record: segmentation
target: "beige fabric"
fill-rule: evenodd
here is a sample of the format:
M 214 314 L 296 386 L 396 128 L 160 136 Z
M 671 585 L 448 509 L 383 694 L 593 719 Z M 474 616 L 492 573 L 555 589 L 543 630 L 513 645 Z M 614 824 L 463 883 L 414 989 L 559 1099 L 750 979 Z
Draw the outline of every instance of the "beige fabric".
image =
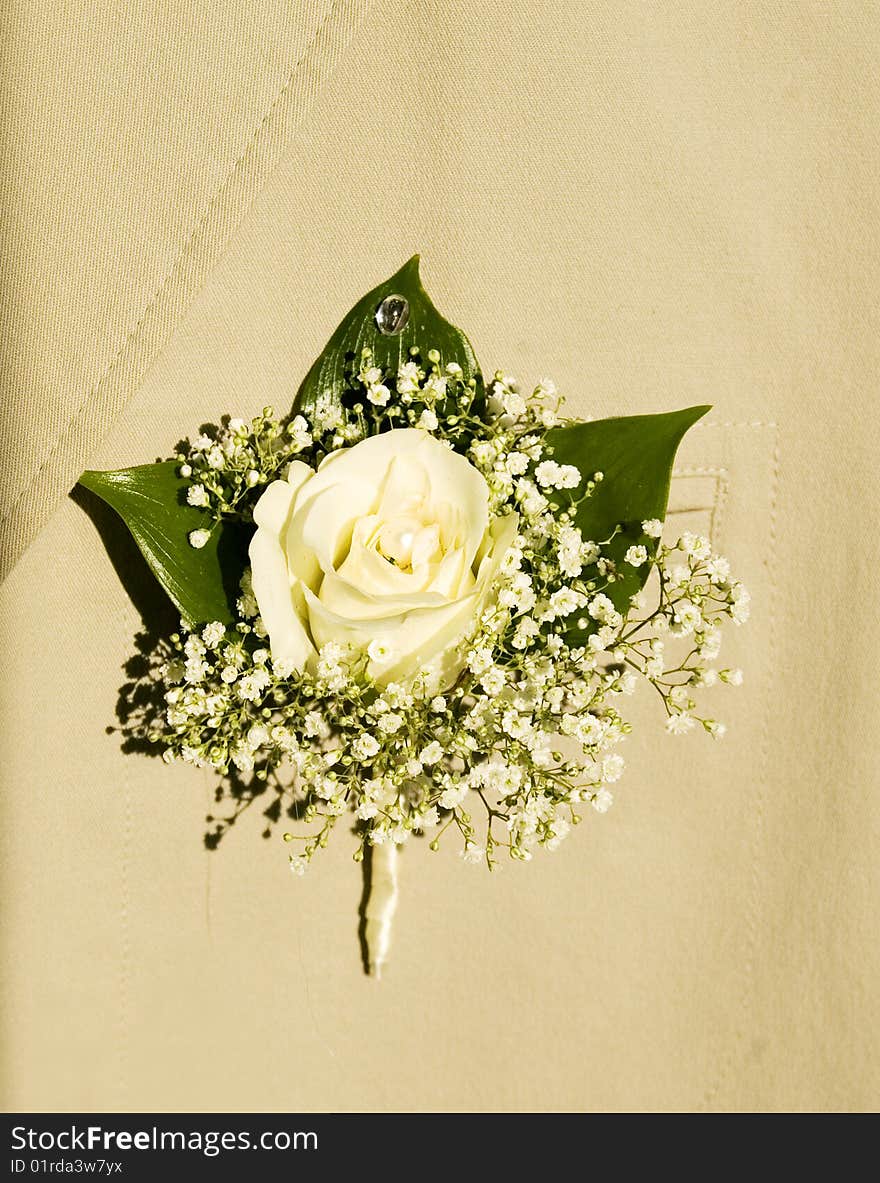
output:
M 29 414 L 23 419 L 15 401 L 4 399 L 3 437 L 11 442 L 0 477 L 0 579 L 83 470 L 95 445 L 155 356 L 292 136 L 369 6 L 369 0 L 308 0 L 297 5 L 167 1 L 123 10 L 113 4 L 64 3 L 50 8 L 37 0 L 8 6 L 3 73 L 7 127 L 3 189 L 3 352 L 5 389 L 26 397 Z
M 15 0 L 10 23 L 31 31 L 5 65 L 14 151 L 4 177 L 4 201 L 17 201 L 5 263 L 12 339 L 3 399 L 10 421 L 3 505 L 22 499 L 4 533 L 13 556 L 42 524 L 2 587 L 4 784 L 4 1102 L 8 1108 L 163 1109 L 862 1109 L 878 1105 L 877 730 L 876 444 L 870 418 L 877 392 L 877 8 L 860 4 L 415 3 L 339 6 L 258 5 L 164 5 L 165 24 L 128 27 L 117 51 L 108 14 L 73 2 L 57 10 Z M 119 736 L 106 734 L 140 618 L 87 515 L 61 493 L 82 463 L 108 467 L 149 460 L 219 413 L 287 405 L 302 374 L 348 304 L 417 249 L 436 302 L 471 333 L 480 358 L 532 380 L 549 371 L 580 413 L 637 412 L 711 401 L 716 411 L 684 444 L 673 492 L 674 519 L 709 531 L 754 591 L 754 622 L 730 637 L 730 661 L 746 668 L 746 686 L 718 698 L 731 730 L 723 745 L 663 737 L 653 702 L 636 701 L 628 771 L 609 815 L 591 818 L 559 851 L 493 877 L 417 846 L 405 852 L 392 958 L 380 986 L 361 975 L 356 934 L 360 878 L 342 834 L 302 881 L 291 880 L 280 841 L 261 842 L 259 818 L 245 818 L 212 855 L 200 846 L 212 779 L 119 751 Z M 259 165 L 239 164 L 243 194 L 217 215 L 224 228 L 199 255 L 104 401 L 87 402 L 152 300 L 303 52 L 314 80 Z

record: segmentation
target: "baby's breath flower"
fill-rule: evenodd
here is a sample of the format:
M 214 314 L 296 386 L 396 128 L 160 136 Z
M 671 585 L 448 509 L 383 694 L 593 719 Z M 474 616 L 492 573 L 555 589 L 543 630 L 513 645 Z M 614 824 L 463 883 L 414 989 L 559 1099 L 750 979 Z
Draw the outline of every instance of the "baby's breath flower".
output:
M 493 654 L 492 649 L 488 646 L 478 646 L 469 653 L 467 659 L 467 664 L 472 673 L 479 676 L 483 674 L 491 668 L 493 664 Z
M 438 741 L 434 740 L 422 749 L 418 758 L 421 763 L 428 766 L 433 765 L 442 759 L 444 753 L 442 747 Z
M 210 499 L 206 489 L 201 483 L 194 483 L 188 488 L 186 496 L 188 504 L 195 507 L 203 508 L 209 505 Z
M 732 605 L 731 612 L 731 617 L 735 624 L 740 624 L 744 623 L 748 620 L 750 613 L 750 594 L 742 585 L 738 584 L 731 589 L 730 596 L 730 601 Z
M 324 391 L 317 397 L 311 417 L 311 421 L 314 429 L 323 434 L 333 430 L 342 424 L 343 416 L 341 408 L 333 395 L 331 391 Z
M 225 627 L 220 621 L 215 621 L 208 624 L 203 628 L 201 636 L 205 646 L 209 649 L 213 649 L 217 647 L 225 635 Z
M 581 472 L 573 465 L 559 465 L 556 461 L 546 460 L 538 464 L 535 470 L 535 477 L 539 486 L 545 488 L 568 489 L 577 487 L 581 480 Z
M 628 548 L 625 554 L 625 562 L 636 568 L 643 566 L 647 562 L 648 556 L 647 549 L 641 545 L 635 545 Z
M 390 645 L 384 639 L 375 639 L 368 644 L 367 651 L 370 660 L 376 663 L 385 663 L 391 660 L 393 656 L 393 652 Z
M 604 813 L 610 808 L 613 803 L 613 796 L 611 792 L 603 787 L 598 790 L 590 799 L 590 803 L 597 812 Z
M 379 716 L 378 723 L 379 730 L 382 734 L 390 735 L 400 730 L 404 722 L 403 716 L 395 712 L 388 711 Z
M 380 748 L 379 742 L 373 735 L 366 733 L 362 733 L 353 742 L 351 751 L 353 756 L 360 761 L 368 761 L 379 752 Z
M 486 850 L 475 842 L 467 841 L 461 853 L 462 860 L 469 864 L 478 864 L 484 860 L 486 856 Z
M 692 729 L 695 722 L 694 718 L 686 712 L 679 712 L 671 714 L 666 722 L 666 729 L 668 733 L 675 735 L 683 734 Z
M 698 559 L 705 559 L 711 554 L 711 548 L 709 542 L 706 538 L 694 534 L 687 531 L 681 538 L 678 543 L 678 548 L 691 557 Z
M 398 367 L 396 388 L 399 394 L 413 393 L 418 390 L 420 380 L 424 375 L 415 362 L 411 361 L 402 364 Z
M 367 399 L 374 405 L 380 407 L 386 406 L 390 400 L 391 396 L 391 390 L 385 385 L 381 383 L 367 387 Z
M 703 619 L 700 606 L 688 600 L 682 600 L 676 607 L 673 618 L 674 622 L 678 627 L 677 631 L 686 634 L 691 632 L 701 624 Z
M 493 698 L 499 694 L 505 685 L 506 677 L 503 669 L 497 667 L 493 667 L 482 674 L 480 681 L 480 685 L 486 694 Z
M 308 422 L 302 415 L 296 415 L 287 426 L 287 434 L 290 440 L 291 452 L 300 453 L 310 448 L 313 442 Z

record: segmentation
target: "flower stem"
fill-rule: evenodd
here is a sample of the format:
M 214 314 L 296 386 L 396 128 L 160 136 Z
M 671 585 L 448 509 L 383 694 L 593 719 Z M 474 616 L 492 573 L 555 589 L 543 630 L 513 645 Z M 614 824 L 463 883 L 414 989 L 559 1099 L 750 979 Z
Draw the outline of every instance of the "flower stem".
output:
M 365 936 L 369 973 L 379 981 L 390 947 L 392 923 L 398 897 L 397 873 L 398 851 L 396 843 L 389 841 L 371 847 L 371 880 L 365 915 Z

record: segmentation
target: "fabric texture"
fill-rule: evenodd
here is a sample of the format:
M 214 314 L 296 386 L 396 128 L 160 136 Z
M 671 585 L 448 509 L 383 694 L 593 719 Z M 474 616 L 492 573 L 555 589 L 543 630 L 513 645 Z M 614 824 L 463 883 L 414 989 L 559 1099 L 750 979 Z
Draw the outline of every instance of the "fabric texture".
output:
M 187 306 L 347 45 L 370 0 L 313 0 L 297 5 L 182 4 L 171 0 L 122 18 L 113 6 L 71 4 L 48 13 L 44 4 L 12 6 L 4 91 L 11 98 L 3 195 L 8 283 L 5 350 L 8 389 L 29 392 L 29 415 L 23 420 L 12 402 L 5 402 L 4 434 L 11 452 L 0 476 L 0 579 L 76 480 L 94 448 L 154 358 L 183 309 Z M 67 76 L 46 91 L 38 82 L 63 51 Z
M 13 2 L 3 80 L 9 145 L 4 170 L 4 463 L 0 491 L 7 576 L 0 590 L 4 667 L 0 695 L 6 822 L 0 842 L 4 908 L 3 1099 L 7 1109 L 182 1110 L 873 1109 L 879 1101 L 878 859 L 876 442 L 870 425 L 878 384 L 878 13 L 875 5 L 769 1 L 746 4 L 362 2 L 161 5 L 120 25 L 114 6 Z M 436 304 L 468 332 L 485 369 L 555 379 L 575 414 L 641 413 L 711 401 L 713 414 L 688 435 L 677 462 L 671 517 L 710 534 L 754 594 L 753 620 L 725 643 L 746 684 L 717 698 L 729 727 L 724 743 L 663 737 L 654 703 L 639 697 L 614 809 L 589 820 L 556 852 L 492 877 L 417 843 L 405 851 L 391 958 L 380 985 L 362 975 L 357 938 L 360 873 L 341 833 L 302 880 L 291 880 L 279 832 L 265 842 L 255 806 L 212 853 L 200 842 L 216 785 L 209 775 L 123 752 L 112 726 L 135 632 L 162 617 L 163 608 L 125 534 L 66 495 L 81 469 L 149 462 L 219 415 L 287 407 L 305 371 L 350 303 L 417 251 Z

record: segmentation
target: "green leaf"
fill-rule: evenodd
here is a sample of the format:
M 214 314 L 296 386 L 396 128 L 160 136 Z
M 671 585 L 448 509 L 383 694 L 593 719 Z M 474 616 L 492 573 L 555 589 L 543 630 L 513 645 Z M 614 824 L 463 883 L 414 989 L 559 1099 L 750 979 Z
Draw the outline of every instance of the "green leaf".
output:
M 341 322 L 302 383 L 294 408 L 308 414 L 320 395 L 328 391 L 338 403 L 352 387 L 352 376 L 361 369 L 361 351 L 366 345 L 373 350 L 373 363 L 384 370 L 395 372 L 400 364 L 408 360 L 411 346 L 419 346 L 423 356 L 432 348 L 439 350 L 442 366 L 454 361 L 462 367 L 464 381 L 475 378 L 480 389 L 482 381 L 474 351 L 467 337 L 439 313 L 424 290 L 419 273 L 419 255 L 414 255 L 399 271 L 373 289 L 356 304 Z M 376 314 L 380 304 L 390 295 L 402 296 L 409 303 L 409 317 L 403 330 L 396 336 L 383 335 L 377 327 Z
M 546 436 L 556 462 L 578 466 L 587 481 L 597 472 L 603 472 L 603 479 L 577 510 L 575 519 L 585 540 L 601 542 L 610 537 L 617 527 L 622 528 L 604 552 L 615 561 L 621 577 L 604 590 L 619 611 L 626 611 L 630 597 L 638 593 L 644 585 L 648 572 L 646 567 L 634 568 L 623 562 L 627 549 L 634 544 L 644 545 L 653 555 L 657 541 L 646 536 L 641 529 L 642 521 L 654 518 L 663 520 L 666 513 L 672 467 L 678 446 L 686 431 L 712 408 L 708 406 L 696 406 L 671 413 L 606 419 L 552 429 Z
M 124 521 L 153 572 L 179 611 L 187 626 L 216 620 L 228 624 L 235 619 L 234 607 L 239 591 L 239 581 L 246 562 L 249 530 L 242 523 L 232 522 L 213 524 L 204 512 L 186 504 L 185 491 L 188 483 L 177 475 L 178 461 L 160 463 L 107 472 L 86 471 L 78 482 L 110 505 Z M 201 528 L 211 529 L 211 538 L 203 549 L 195 549 L 188 542 L 188 532 Z

